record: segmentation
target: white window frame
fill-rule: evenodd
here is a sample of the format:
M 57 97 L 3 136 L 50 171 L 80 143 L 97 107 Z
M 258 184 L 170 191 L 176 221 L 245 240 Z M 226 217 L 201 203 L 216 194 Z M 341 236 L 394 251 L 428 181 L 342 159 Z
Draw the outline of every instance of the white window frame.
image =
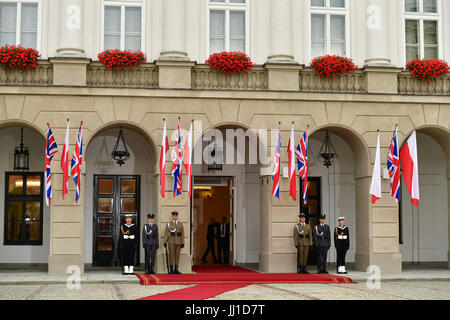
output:
M 312 37 L 311 33 L 312 29 L 312 15 L 316 14 L 325 15 L 326 17 L 326 46 L 325 55 L 329 54 L 333 54 L 331 51 L 331 36 L 330 15 L 341 15 L 345 17 L 345 48 L 346 52 L 345 57 L 351 57 L 350 48 L 350 30 L 349 0 L 345 0 L 345 4 L 344 8 L 330 7 L 331 1 L 329 0 L 325 0 L 325 7 L 316 7 L 311 5 L 311 0 L 306 0 L 306 4 L 309 10 L 308 19 L 308 42 L 307 46 L 308 46 L 309 61 L 316 57 L 312 57 Z
M 226 0 L 223 2 L 210 2 L 209 0 L 205 0 L 206 2 L 206 42 L 206 57 L 210 57 L 210 11 L 219 10 L 225 11 L 225 46 L 224 51 L 230 51 L 230 28 L 229 21 L 230 11 L 240 11 L 245 13 L 245 52 L 243 53 L 249 54 L 250 43 L 249 38 L 249 16 L 250 0 L 246 0 L 245 3 L 231 3 L 230 0 Z
M 22 4 L 37 4 L 37 28 L 36 32 L 37 36 L 36 43 L 36 50 L 40 52 L 41 50 L 41 45 L 42 15 L 42 0 L 2 0 L 1 3 L 9 3 L 16 4 L 16 28 L 15 26 L 16 38 L 15 43 L 11 43 L 10 45 L 19 45 L 21 41 L 21 14 Z
M 410 61 L 406 61 L 406 20 L 419 20 L 419 59 L 424 59 L 425 54 L 424 37 L 424 20 L 433 21 L 437 21 L 437 27 L 438 55 L 438 59 L 442 59 L 443 53 L 443 46 L 442 21 L 441 17 L 442 13 L 442 0 L 437 0 L 437 13 L 427 13 L 423 12 L 423 0 L 419 0 L 419 9 L 417 13 L 413 12 L 405 12 L 405 0 L 401 0 L 400 3 L 402 7 L 401 12 L 403 12 L 402 26 L 403 34 L 402 32 L 403 42 L 403 65 Z
M 120 50 L 126 50 L 125 45 L 125 7 L 141 7 L 141 46 L 140 51 L 145 52 L 145 41 L 146 25 L 145 16 L 146 18 L 145 9 L 145 1 L 139 0 L 128 0 L 116 1 L 108 0 L 110 1 L 103 0 L 101 7 L 101 33 L 100 31 L 101 39 L 101 51 L 104 51 L 104 25 L 105 7 L 115 6 L 121 8 L 120 36 Z

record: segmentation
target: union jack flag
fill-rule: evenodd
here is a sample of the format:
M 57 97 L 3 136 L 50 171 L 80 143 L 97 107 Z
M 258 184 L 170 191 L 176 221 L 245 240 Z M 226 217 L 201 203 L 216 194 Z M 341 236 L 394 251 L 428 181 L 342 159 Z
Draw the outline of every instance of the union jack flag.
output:
M 302 180 L 303 186 L 303 198 L 305 205 L 307 202 L 307 192 L 308 170 L 308 129 L 307 127 L 297 147 L 296 151 L 296 155 L 299 175 Z
M 400 166 L 399 153 L 398 144 L 397 125 L 394 131 L 392 140 L 390 145 L 389 150 L 387 161 L 387 166 L 391 182 L 390 185 L 390 192 L 391 196 L 395 198 L 398 203 L 400 200 Z
M 280 127 L 278 131 L 277 145 L 276 154 L 275 154 L 273 170 L 272 176 L 273 182 L 272 194 L 279 199 L 280 199 L 279 191 L 280 187 L 280 164 L 281 144 L 281 133 Z
M 51 170 L 50 163 L 54 156 L 58 151 L 57 145 L 51 129 L 49 123 L 48 125 L 48 130 L 46 142 L 45 168 L 45 192 L 46 206 L 50 206 L 52 196 L 51 181 Z
M 81 181 L 82 154 L 83 140 L 83 122 L 81 122 L 79 130 L 78 136 L 74 150 L 73 156 L 71 162 L 71 171 L 76 188 L 76 194 L 75 199 L 77 203 L 80 197 Z
M 173 197 L 175 197 L 182 194 L 182 170 L 181 166 L 182 162 L 181 141 L 180 132 L 180 124 L 178 121 L 178 125 L 176 139 L 174 148 L 172 150 L 172 176 L 174 177 L 173 192 Z

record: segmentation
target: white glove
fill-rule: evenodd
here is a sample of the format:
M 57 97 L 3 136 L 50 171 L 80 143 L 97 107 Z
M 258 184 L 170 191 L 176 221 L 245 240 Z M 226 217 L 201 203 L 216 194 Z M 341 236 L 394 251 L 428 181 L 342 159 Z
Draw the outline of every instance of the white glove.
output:
M 130 235 L 129 238 L 130 239 L 134 239 L 136 237 L 134 235 Z
M 130 237 L 127 235 L 123 235 L 124 240 L 125 239 L 128 239 Z

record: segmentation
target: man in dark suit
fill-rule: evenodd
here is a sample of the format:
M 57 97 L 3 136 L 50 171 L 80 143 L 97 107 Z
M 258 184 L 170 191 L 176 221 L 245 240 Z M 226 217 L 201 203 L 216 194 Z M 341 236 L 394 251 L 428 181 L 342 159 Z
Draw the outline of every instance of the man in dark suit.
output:
M 227 224 L 227 218 L 223 217 L 221 222 L 218 226 L 217 234 L 218 242 L 218 253 L 219 263 L 222 264 L 229 264 L 229 248 L 230 226 L 228 222 Z
M 154 219 L 155 215 L 153 214 L 148 214 L 148 223 L 144 225 L 142 235 L 142 241 L 143 247 L 145 251 L 145 274 L 155 274 L 154 270 L 156 251 L 159 247 L 159 241 L 158 226 L 154 223 Z
M 202 258 L 202 262 L 205 264 L 207 263 L 206 258 L 210 251 L 213 257 L 214 264 L 217 264 L 217 260 L 215 252 L 215 244 L 216 232 L 215 230 L 216 226 L 216 222 L 214 218 L 211 218 L 208 226 L 206 239 L 208 244 L 207 243 L 207 248 Z
M 325 224 L 325 215 L 321 215 L 319 218 L 320 223 L 315 226 L 313 230 L 314 238 L 314 242 L 318 252 L 318 259 L 317 263 L 318 267 L 317 273 L 328 273 L 326 269 L 327 255 L 328 250 L 331 245 L 330 233 L 330 229 L 329 225 Z

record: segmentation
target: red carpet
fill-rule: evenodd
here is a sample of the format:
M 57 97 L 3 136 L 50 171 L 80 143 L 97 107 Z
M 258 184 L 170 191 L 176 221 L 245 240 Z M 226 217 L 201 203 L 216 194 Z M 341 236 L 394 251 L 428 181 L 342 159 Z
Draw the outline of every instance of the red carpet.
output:
M 140 281 L 141 285 L 177 285 L 200 284 L 254 284 L 299 283 L 353 283 L 352 279 L 347 277 L 338 276 L 330 274 L 307 274 L 285 273 L 261 273 L 238 267 L 224 266 L 199 266 L 192 269 L 199 273 L 189 274 L 180 274 L 176 275 L 168 274 L 158 274 L 154 275 L 136 274 Z

